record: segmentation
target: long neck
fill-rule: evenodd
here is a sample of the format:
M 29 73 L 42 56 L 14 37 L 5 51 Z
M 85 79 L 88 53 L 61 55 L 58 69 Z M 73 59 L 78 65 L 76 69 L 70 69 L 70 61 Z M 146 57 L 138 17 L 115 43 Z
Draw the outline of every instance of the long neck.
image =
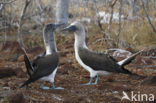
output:
M 74 46 L 75 50 L 81 47 L 83 48 L 87 48 L 85 40 L 85 31 L 83 29 L 83 31 L 75 33 L 75 41 Z M 77 34 L 78 33 L 80 34 Z
M 48 33 L 44 33 L 43 38 L 44 38 L 44 42 L 46 49 L 46 55 L 52 54 L 53 52 L 57 52 L 56 44 L 53 32 L 46 32 Z

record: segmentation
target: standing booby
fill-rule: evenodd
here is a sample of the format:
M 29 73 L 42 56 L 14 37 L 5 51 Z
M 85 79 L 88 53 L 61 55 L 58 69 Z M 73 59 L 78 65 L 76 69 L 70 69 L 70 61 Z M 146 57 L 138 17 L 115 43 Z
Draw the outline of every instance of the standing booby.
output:
M 54 81 L 55 75 L 58 68 L 58 65 L 59 59 L 57 51 L 56 44 L 54 37 L 54 33 L 55 29 L 60 25 L 58 24 L 47 24 L 44 29 L 43 32 L 44 43 L 46 48 L 46 52 L 41 55 L 38 56 L 34 59 L 32 64 L 31 64 L 29 59 L 25 51 L 24 52 L 24 59 L 27 70 L 27 72 L 29 76 L 29 79 L 20 87 L 24 87 L 24 86 L 29 84 L 37 80 L 40 80 L 40 88 L 45 89 L 64 89 L 60 87 L 55 88 Z M 47 81 L 51 82 L 52 88 L 48 88 L 50 87 L 43 86 L 41 81 Z
M 112 72 L 113 73 L 117 73 L 132 74 L 131 72 L 124 68 L 124 66 L 130 63 L 140 52 L 134 54 L 128 58 L 125 59 L 119 62 L 114 59 L 114 58 L 107 54 L 99 53 L 94 52 L 88 49 L 85 42 L 85 30 L 82 24 L 81 23 L 76 21 L 77 22 L 74 22 L 62 30 L 63 31 L 70 31 L 74 32 L 75 36 L 75 44 L 74 42 L 75 55 L 76 59 L 81 66 L 85 69 L 90 72 L 90 79 L 89 83 L 85 84 L 86 85 L 90 85 L 97 84 L 98 80 L 98 76 L 101 75 L 108 75 Z M 95 83 L 92 83 L 95 76 L 96 78 Z

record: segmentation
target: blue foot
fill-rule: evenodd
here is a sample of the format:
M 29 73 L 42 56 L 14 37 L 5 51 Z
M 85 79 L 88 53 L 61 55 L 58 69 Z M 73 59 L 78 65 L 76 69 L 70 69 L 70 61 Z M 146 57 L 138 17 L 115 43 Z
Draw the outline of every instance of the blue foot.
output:
M 86 86 L 90 85 L 94 85 L 94 83 L 92 83 L 93 79 L 93 77 L 90 77 L 90 79 L 89 83 L 83 84 L 82 85 Z
M 97 74 L 96 78 L 95 83 L 92 84 L 97 85 L 99 77 L 98 76 Z
M 45 86 L 42 85 L 42 83 L 40 83 L 40 88 L 44 90 L 63 90 L 65 88 L 59 87 L 55 88 L 55 86 L 53 82 L 52 84 L 52 88 Z
M 97 85 L 97 83 L 88 83 L 84 84 L 81 85 L 85 86 L 94 85 Z
M 97 85 L 97 83 L 92 83 L 92 85 Z
M 55 88 L 54 81 L 52 84 L 51 82 L 52 88 L 50 89 L 57 90 L 63 90 L 65 88 L 59 87 Z
M 50 88 L 46 86 L 43 86 L 41 82 L 40 83 L 40 88 L 44 90 L 49 90 Z
M 92 85 L 92 83 L 88 82 L 90 83 L 82 84 L 84 86 Z
M 50 88 L 45 86 L 41 86 L 43 87 L 39 87 L 44 90 L 49 90 Z
M 98 74 L 96 77 L 95 83 L 92 83 L 93 79 L 93 77 L 90 77 L 90 79 L 89 83 L 84 84 L 82 84 L 86 86 L 91 85 L 97 85 L 98 81 Z
M 57 88 L 52 88 L 50 89 L 57 90 L 63 90 L 65 88 L 59 87 L 55 87 Z

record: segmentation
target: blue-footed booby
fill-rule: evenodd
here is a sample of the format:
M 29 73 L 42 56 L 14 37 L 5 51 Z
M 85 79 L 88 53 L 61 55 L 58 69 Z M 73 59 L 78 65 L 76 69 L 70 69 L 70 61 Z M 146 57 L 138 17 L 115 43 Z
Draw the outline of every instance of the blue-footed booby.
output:
M 46 52 L 41 55 L 37 56 L 33 61 L 32 64 L 30 61 L 24 49 L 24 59 L 27 70 L 27 72 L 29 76 L 29 79 L 20 87 L 24 87 L 24 86 L 29 84 L 37 80 L 41 81 L 40 82 L 40 88 L 43 89 L 64 89 L 60 87 L 55 88 L 54 81 L 55 75 L 58 68 L 58 65 L 59 59 L 57 51 L 56 44 L 54 36 L 54 32 L 57 27 L 61 25 L 59 24 L 48 24 L 44 27 L 43 32 L 43 37 L 46 50 Z M 47 87 L 42 85 L 42 81 L 49 81 L 51 83 L 52 87 L 52 88 Z
M 85 36 L 85 31 L 84 26 L 79 22 L 78 21 L 71 23 L 71 24 L 62 30 L 63 31 L 69 31 L 74 32 L 75 37 L 75 41 L 74 45 L 75 55 L 76 59 L 81 66 L 85 69 L 90 72 L 90 79 L 89 83 L 85 84 L 86 85 L 90 85 L 97 84 L 98 80 L 98 76 L 101 75 L 109 75 L 111 73 L 116 73 L 133 74 L 131 72 L 124 68 L 124 66 L 130 63 L 141 51 L 136 53 L 129 57 L 123 60 L 118 62 L 117 60 L 116 60 L 111 56 L 109 54 L 99 53 L 89 50 L 87 46 L 86 47 Z M 93 78 L 96 77 L 95 83 L 93 83 Z

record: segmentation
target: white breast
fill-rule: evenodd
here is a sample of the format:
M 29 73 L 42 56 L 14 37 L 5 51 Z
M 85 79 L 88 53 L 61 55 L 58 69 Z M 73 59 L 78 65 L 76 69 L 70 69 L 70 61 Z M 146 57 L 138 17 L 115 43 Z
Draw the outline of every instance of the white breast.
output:
M 80 58 L 78 52 L 78 48 L 75 47 L 75 55 L 76 59 L 81 66 L 85 69 L 90 72 L 90 77 L 94 77 L 98 74 L 99 75 L 109 75 L 110 73 L 106 71 L 96 71 L 94 70 L 90 67 L 83 63 L 83 62 Z
M 48 55 L 52 54 L 52 51 L 49 44 L 47 44 L 46 47 L 46 55 Z
M 83 63 L 79 56 L 78 52 L 78 48 L 76 46 L 75 48 L 75 56 L 78 63 L 85 69 L 90 72 L 90 77 L 95 77 L 97 74 L 93 69 Z
M 48 81 L 52 83 L 53 82 L 54 82 L 55 75 L 58 68 L 59 67 L 55 68 L 55 69 L 50 75 L 42 77 L 41 79 L 40 77 L 40 81 Z
M 93 70 L 91 68 L 83 63 L 79 56 L 78 51 L 79 50 L 75 49 L 75 55 L 76 59 L 81 66 L 88 71 L 91 72 Z
M 90 72 L 90 77 L 95 77 L 97 75 L 107 75 L 110 73 L 106 71 L 96 71 L 92 69 L 92 68 L 88 66 L 84 63 L 83 62 L 79 56 L 78 52 L 78 48 L 80 47 L 83 48 L 88 49 L 85 42 L 85 35 L 84 37 L 85 33 L 83 35 L 83 32 L 80 36 L 80 34 L 75 34 L 75 44 L 74 42 L 75 55 L 76 59 L 81 66 L 85 69 Z

